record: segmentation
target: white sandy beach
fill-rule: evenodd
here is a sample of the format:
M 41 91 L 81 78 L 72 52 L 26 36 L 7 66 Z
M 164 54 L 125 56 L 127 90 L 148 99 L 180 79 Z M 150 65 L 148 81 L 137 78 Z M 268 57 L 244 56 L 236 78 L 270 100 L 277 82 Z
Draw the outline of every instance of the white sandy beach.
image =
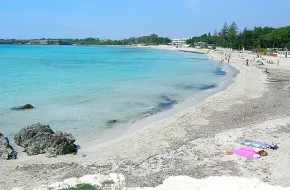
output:
M 166 138 L 171 138 L 175 137 L 182 138 L 182 134 L 184 133 L 182 126 L 192 122 L 197 126 L 206 124 L 206 120 L 205 118 L 215 111 L 220 111 L 226 109 L 232 105 L 242 103 L 241 97 L 246 100 L 247 99 L 261 97 L 266 88 L 266 77 L 260 69 L 253 67 L 248 67 L 243 64 L 241 59 L 237 54 L 232 57 L 231 65 L 240 72 L 233 84 L 229 86 L 226 90 L 215 94 L 204 101 L 197 107 L 191 107 L 176 114 L 172 117 L 149 125 L 143 131 L 120 138 L 116 139 L 115 143 L 126 141 L 130 144 L 132 140 L 135 144 L 138 150 L 142 145 L 138 146 L 137 144 L 142 144 L 147 139 L 153 151 L 157 151 L 161 147 L 158 143 L 166 141 Z M 93 146 L 94 142 L 87 143 L 83 144 L 83 148 L 87 152 L 93 152 L 98 150 L 99 146 L 97 147 Z M 219 61 L 221 56 L 219 53 L 210 53 L 208 56 L 212 59 Z M 184 50 L 198 52 L 198 49 L 189 48 L 185 49 L 181 48 L 176 50 Z M 114 140 L 101 145 L 104 147 L 108 144 L 114 144 Z M 154 48 L 169 49 L 163 46 L 158 47 L 152 47 Z M 249 81 L 256 81 L 249 86 L 248 85 Z M 252 58 L 252 56 L 245 56 L 245 58 Z M 200 52 L 204 53 L 208 51 L 203 50 Z M 130 137 L 135 139 L 128 141 Z M 185 117 L 190 114 L 192 117 Z M 150 45 L 149 48 L 152 48 Z
M 233 83 L 224 90 L 209 97 L 196 106 L 188 108 L 177 113 L 173 116 L 147 126 L 143 129 L 114 140 L 100 144 L 93 142 L 81 144 L 81 152 L 77 155 L 58 156 L 57 158 L 47 158 L 42 155 L 29 157 L 23 153 L 19 153 L 19 159 L 10 161 L 1 161 L 0 189 L 6 189 L 22 186 L 27 189 L 44 184 L 48 184 L 72 177 L 79 177 L 86 174 L 101 173 L 107 174 L 112 172 L 117 173 L 123 173 L 129 187 L 140 186 L 156 186 L 170 176 L 186 175 L 197 178 L 205 178 L 209 176 L 236 176 L 256 179 L 270 184 L 286 187 L 290 186 L 290 175 L 289 166 L 290 130 L 289 126 L 290 120 L 288 113 L 269 114 L 274 117 L 268 117 L 266 108 L 258 111 L 256 119 L 253 106 L 248 106 L 267 99 L 263 96 L 272 91 L 267 80 L 268 75 L 253 62 L 248 67 L 244 63 L 246 59 L 253 59 L 254 55 L 236 53 L 232 53 L 230 65 L 239 71 Z M 275 151 L 269 150 L 269 156 L 256 161 L 234 155 L 227 156 L 225 152 L 241 146 L 242 141 L 247 139 L 257 140 L 270 143 L 275 142 L 279 144 L 279 149 Z M 286 71 L 290 68 L 290 59 L 264 57 L 267 59 L 280 60 L 279 66 L 266 64 L 263 68 L 269 68 L 271 72 L 285 73 L 283 76 L 290 76 Z M 223 55 L 219 52 L 209 51 L 208 56 L 212 59 L 219 61 Z M 209 50 L 190 49 L 172 49 L 206 53 Z M 261 108 L 268 105 L 260 104 Z M 202 156 L 201 162 L 197 159 Z M 166 47 L 153 47 L 167 49 Z

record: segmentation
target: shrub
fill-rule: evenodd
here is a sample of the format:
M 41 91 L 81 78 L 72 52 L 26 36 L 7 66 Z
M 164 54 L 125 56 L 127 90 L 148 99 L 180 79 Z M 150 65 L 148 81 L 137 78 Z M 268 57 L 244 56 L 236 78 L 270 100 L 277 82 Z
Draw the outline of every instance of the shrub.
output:
M 79 184 L 74 188 L 62 189 L 65 190 L 95 190 L 95 187 L 89 184 Z

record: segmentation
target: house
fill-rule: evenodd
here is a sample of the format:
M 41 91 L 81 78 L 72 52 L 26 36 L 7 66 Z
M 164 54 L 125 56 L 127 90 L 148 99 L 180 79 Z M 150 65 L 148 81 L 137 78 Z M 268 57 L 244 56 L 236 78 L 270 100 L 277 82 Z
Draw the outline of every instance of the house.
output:
M 200 42 L 202 41 L 194 43 L 194 45 L 199 47 L 208 45 L 207 42 Z
M 290 58 L 290 51 L 288 50 L 286 51 L 278 51 L 278 52 L 277 56 L 280 57 Z
M 187 38 L 180 38 L 178 39 L 172 39 L 172 45 L 177 46 L 187 46 L 186 41 L 187 40 L 189 39 Z
M 35 40 L 31 40 L 30 39 L 29 44 L 40 45 L 46 45 L 47 44 L 47 40 L 42 40 L 44 39 L 39 40 L 37 39 Z

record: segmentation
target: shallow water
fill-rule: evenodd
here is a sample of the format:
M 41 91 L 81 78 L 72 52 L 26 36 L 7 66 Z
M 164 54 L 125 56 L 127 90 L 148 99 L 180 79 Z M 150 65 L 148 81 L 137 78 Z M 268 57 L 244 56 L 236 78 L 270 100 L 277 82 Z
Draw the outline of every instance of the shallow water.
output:
M 152 114 L 170 108 L 175 104 L 202 91 L 215 87 L 227 78 L 226 72 L 218 65 L 203 55 L 183 52 L 127 47 L 81 46 L 37 46 L 15 45 L 0 45 L 0 132 L 10 136 L 26 125 L 38 122 L 51 125 L 53 129 L 71 132 L 77 139 L 91 139 L 99 137 L 104 132 L 115 127 L 119 124 L 134 120 L 146 114 Z M 34 105 L 36 109 L 25 111 L 14 111 L 10 109 L 27 103 Z M 108 124 L 108 120 L 116 120 L 120 123 Z

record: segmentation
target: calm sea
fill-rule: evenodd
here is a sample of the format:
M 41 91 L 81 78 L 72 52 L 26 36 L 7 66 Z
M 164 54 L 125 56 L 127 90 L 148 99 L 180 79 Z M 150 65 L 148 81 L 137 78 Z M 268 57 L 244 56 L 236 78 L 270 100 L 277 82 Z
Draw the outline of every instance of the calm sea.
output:
M 212 88 L 225 80 L 226 74 L 220 66 L 203 55 L 182 52 L 126 47 L 82 46 L 39 46 L 17 45 L 0 45 L 0 131 L 10 137 L 25 126 L 39 122 L 45 124 L 49 124 L 55 130 L 60 130 L 69 132 L 79 139 L 91 139 L 99 137 L 105 131 L 148 114 L 152 114 L 170 108 L 174 104 L 207 89 Z M 36 108 L 28 111 L 11 111 L 12 107 L 20 106 L 29 103 Z M 117 124 L 108 124 L 108 120 L 118 120 Z

